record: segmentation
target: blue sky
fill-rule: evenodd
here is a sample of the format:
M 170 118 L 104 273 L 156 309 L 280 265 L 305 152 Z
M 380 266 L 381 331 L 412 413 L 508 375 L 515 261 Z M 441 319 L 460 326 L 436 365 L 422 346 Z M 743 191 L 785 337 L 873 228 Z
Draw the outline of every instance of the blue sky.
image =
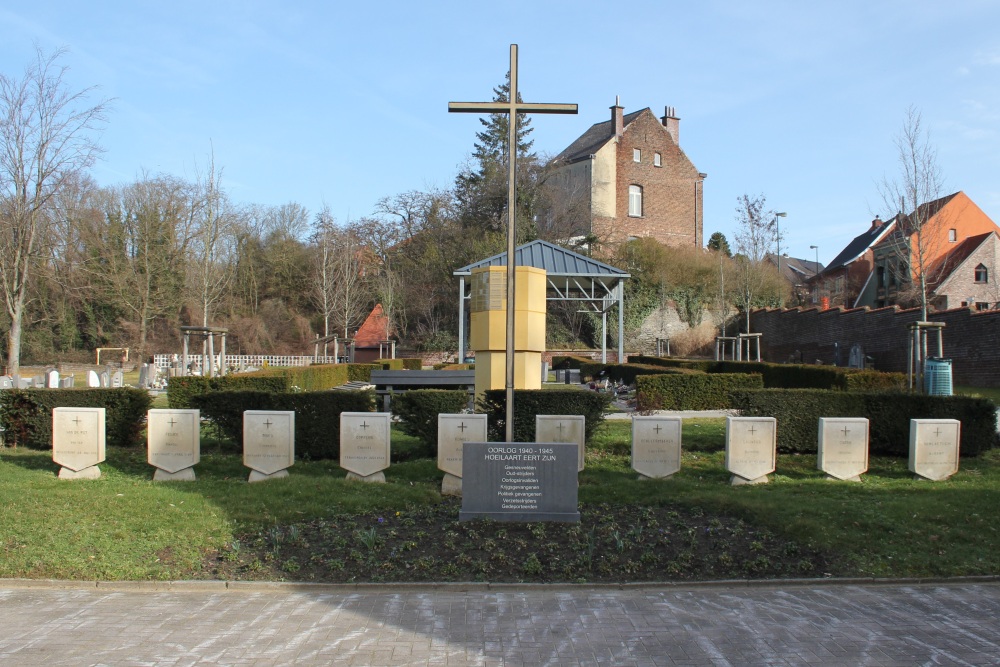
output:
M 886 214 L 876 183 L 897 173 L 894 139 L 911 104 L 921 112 L 949 191 L 963 190 L 1000 224 L 1000 2 L 897 0 L 782 2 L 639 0 L 627 3 L 572 1 L 338 3 L 334 2 L 42 2 L 0 9 L 0 72 L 19 76 L 37 44 L 47 52 L 64 46 L 72 86 L 99 86 L 98 96 L 115 99 L 102 142 L 108 151 L 92 172 L 101 185 L 132 181 L 142 170 L 194 178 L 213 152 L 225 187 L 235 201 L 275 205 L 295 200 L 314 212 L 326 202 L 340 222 L 370 214 L 378 198 L 415 189 L 449 186 L 471 150 L 479 124 L 473 115 L 447 113 L 448 101 L 487 101 L 507 70 L 509 43 L 519 43 L 520 88 L 526 102 L 579 103 L 579 116 L 537 116 L 533 119 L 535 150 L 555 155 L 593 123 L 606 120 L 617 94 L 627 113 L 649 106 L 659 116 L 668 104 L 681 116 L 680 144 L 699 170 L 709 174 L 705 184 L 705 236 L 720 230 L 732 239 L 737 196 L 764 193 L 771 208 L 789 213 L 781 223 L 790 255 L 829 260 L 878 213 Z

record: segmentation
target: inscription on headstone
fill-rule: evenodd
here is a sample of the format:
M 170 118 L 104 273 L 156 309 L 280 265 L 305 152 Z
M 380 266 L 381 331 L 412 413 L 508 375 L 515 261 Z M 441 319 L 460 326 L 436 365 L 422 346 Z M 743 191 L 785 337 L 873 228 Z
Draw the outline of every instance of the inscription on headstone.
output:
M 248 482 L 256 482 L 288 476 L 287 468 L 294 464 L 294 411 L 265 411 L 249 410 L 243 412 L 243 423 L 244 465 L 251 469 Z
M 632 468 L 644 479 L 667 478 L 677 473 L 681 466 L 681 433 L 682 419 L 677 417 L 637 416 L 632 419 Z
M 385 482 L 384 470 L 390 466 L 390 413 L 352 412 L 342 412 L 340 420 L 340 467 L 348 472 L 347 479 L 352 479 L 371 482 Z
M 120 369 L 114 371 L 111 376 L 110 382 L 110 386 L 116 388 L 121 388 L 124 383 L 123 377 L 123 373 Z
M 500 443 L 466 442 L 463 453 L 463 492 L 460 519 L 488 518 L 504 521 L 547 521 L 578 522 L 580 518 L 578 508 L 578 446 L 570 443 Z
M 98 464 L 105 460 L 105 408 L 79 408 L 57 407 L 52 412 L 53 461 L 62 466 L 58 475 L 60 479 L 94 479 L 100 477 L 100 470 Z
M 857 482 L 861 481 L 860 475 L 868 471 L 869 451 L 869 421 L 864 418 L 819 418 L 817 468 L 826 473 L 829 478 Z
M 578 471 L 584 470 L 585 462 L 585 417 L 580 415 L 536 415 L 536 430 L 535 443 L 569 443 L 578 445 Z
M 726 446 L 725 461 L 727 470 L 732 474 L 731 485 L 768 483 L 768 474 L 774 472 L 776 465 L 776 420 L 771 417 L 727 417 L 726 426 Z
M 483 442 L 487 440 L 487 416 L 483 414 L 438 414 L 438 468 L 444 472 L 441 495 L 462 495 L 462 465 L 464 442 Z
M 148 462 L 156 468 L 153 481 L 194 481 L 196 477 L 193 468 L 200 460 L 200 415 L 197 409 L 150 409 L 147 414 L 147 430 Z
M 909 468 L 920 479 L 939 481 L 946 479 L 958 471 L 959 459 L 961 423 L 957 420 L 945 419 L 910 419 Z

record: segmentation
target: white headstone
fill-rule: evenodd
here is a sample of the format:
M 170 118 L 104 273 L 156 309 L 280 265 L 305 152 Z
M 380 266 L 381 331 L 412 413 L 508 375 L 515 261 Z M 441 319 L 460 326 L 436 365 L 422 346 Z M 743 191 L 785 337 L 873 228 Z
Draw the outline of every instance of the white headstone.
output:
M 150 364 L 144 363 L 140 366 L 138 384 L 139 388 L 148 388 L 151 384 L 150 375 L 149 377 Z
M 148 462 L 157 469 L 154 474 L 154 481 L 192 481 L 196 478 L 192 467 L 200 461 L 200 415 L 197 409 L 150 409 L 147 414 L 147 432 Z
M 665 478 L 677 473 L 681 467 L 681 433 L 682 421 L 680 417 L 636 416 L 632 420 L 632 468 L 644 478 Z
M 864 418 L 819 418 L 817 468 L 823 471 L 831 478 L 848 481 L 860 482 L 860 475 L 868 471 L 869 453 L 869 421 Z
M 110 383 L 110 387 L 121 388 L 124 382 L 123 377 L 123 373 L 120 369 L 114 371 L 111 376 Z
M 288 476 L 287 470 L 294 462 L 294 411 L 247 410 L 243 414 L 243 427 L 244 465 L 252 469 L 248 481 L 254 482 Z
M 101 387 L 101 382 L 99 377 L 95 370 L 89 370 L 87 376 L 87 386 L 91 388 Z
M 581 415 L 536 415 L 536 430 L 535 443 L 564 443 L 577 444 L 579 448 L 578 471 L 584 470 L 585 460 L 585 417 Z
M 105 408 L 80 408 L 56 407 L 52 413 L 53 461 L 62 467 L 59 473 L 60 479 L 95 478 L 100 476 L 99 464 L 105 460 Z
M 375 482 L 385 482 L 383 471 L 390 466 L 390 423 L 391 413 L 353 412 L 342 412 L 340 419 L 340 467 L 348 472 L 347 478 Z
M 0 389 L 9 389 L 13 388 L 13 377 L 5 375 L 0 377 Z
M 769 474 L 775 471 L 776 463 L 776 419 L 771 417 L 727 417 L 726 426 L 726 443 L 725 462 L 727 470 L 732 474 L 731 483 L 735 485 L 751 483 L 767 483 Z
M 103 371 L 100 375 L 100 386 L 104 388 L 110 387 L 110 375 L 107 371 Z
M 938 481 L 946 479 L 958 471 L 961 423 L 957 420 L 945 419 L 910 419 L 909 470 L 920 478 Z
M 70 376 L 66 377 L 62 377 L 60 380 L 60 388 L 72 388 L 74 385 L 74 376 Z
M 438 468 L 445 473 L 442 483 L 442 495 L 460 495 L 462 486 L 463 447 L 465 442 L 487 442 L 487 416 L 483 414 L 438 414 L 438 440 L 437 444 L 438 460 Z
M 58 371 L 59 370 L 51 369 L 45 372 L 45 384 L 46 388 L 60 388 L 60 375 Z

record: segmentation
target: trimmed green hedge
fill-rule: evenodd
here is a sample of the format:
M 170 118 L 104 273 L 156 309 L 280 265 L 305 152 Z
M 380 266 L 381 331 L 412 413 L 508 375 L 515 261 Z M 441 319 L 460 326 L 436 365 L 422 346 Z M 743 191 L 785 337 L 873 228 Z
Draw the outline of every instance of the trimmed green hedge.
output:
M 985 399 L 960 396 L 944 397 L 902 393 L 870 393 L 799 389 L 765 389 L 754 391 L 733 391 L 733 407 L 739 409 L 744 416 L 768 416 L 777 418 L 777 443 L 780 450 L 786 452 L 816 453 L 818 448 L 818 418 L 855 417 L 868 418 L 870 423 L 870 454 L 909 457 L 909 419 L 956 419 L 962 422 L 960 450 L 961 456 L 973 457 L 1000 445 L 996 427 L 996 409 L 993 403 Z
M 438 414 L 459 414 L 465 410 L 469 401 L 469 392 L 461 390 L 446 390 L 426 389 L 424 390 L 410 390 L 393 395 L 392 403 L 393 414 L 400 419 L 399 426 L 404 433 L 421 439 L 425 447 L 425 456 L 436 457 L 438 438 Z
M 591 370 L 591 366 L 600 368 L 587 376 L 594 380 L 602 380 L 606 378 L 614 382 L 622 382 L 627 385 L 635 384 L 638 375 L 685 374 L 690 374 L 695 371 L 681 368 L 668 368 L 660 366 L 628 363 L 630 364 L 590 364 L 586 365 L 587 370 Z M 581 375 L 585 372 L 581 369 Z
M 552 370 L 575 369 L 581 369 L 583 365 L 593 363 L 593 358 L 574 355 L 553 355 L 551 363 Z
M 642 355 L 629 355 L 627 359 L 629 363 L 634 363 L 660 366 L 670 368 L 680 368 L 697 371 L 708 372 L 719 362 L 711 360 L 694 360 L 670 358 L 666 358 Z
M 674 375 L 669 374 L 638 376 L 636 380 L 637 390 L 637 411 L 655 410 L 698 410 L 727 409 L 731 407 L 730 392 L 740 389 L 763 388 L 763 378 L 757 374 L 720 374 L 696 374 Z
M 52 449 L 52 409 L 56 407 L 92 407 L 105 408 L 105 424 L 106 442 L 108 446 L 129 447 L 144 444 L 141 435 L 152 399 L 147 391 L 134 388 L 35 389 L 24 390 L 12 389 L 0 392 L 0 421 L 6 430 L 5 439 L 8 444 L 20 445 L 35 449 Z
M 604 411 L 610 403 L 610 395 L 587 391 L 545 390 L 514 390 L 514 442 L 533 442 L 535 438 L 535 416 L 539 414 L 546 415 L 583 415 L 585 419 L 585 436 L 588 442 L 594 431 L 604 420 Z M 477 411 L 488 415 L 488 434 L 491 441 L 502 442 L 505 437 L 506 405 L 506 390 L 502 389 L 486 390 L 477 403 Z
M 341 412 L 367 412 L 375 410 L 375 396 L 373 391 L 335 391 L 280 393 L 253 391 L 218 391 L 192 397 L 192 407 L 200 410 L 202 416 L 215 424 L 224 438 L 229 440 L 235 451 L 241 451 L 243 436 L 243 411 L 248 410 L 295 410 L 295 455 L 297 459 L 339 459 L 340 421 Z

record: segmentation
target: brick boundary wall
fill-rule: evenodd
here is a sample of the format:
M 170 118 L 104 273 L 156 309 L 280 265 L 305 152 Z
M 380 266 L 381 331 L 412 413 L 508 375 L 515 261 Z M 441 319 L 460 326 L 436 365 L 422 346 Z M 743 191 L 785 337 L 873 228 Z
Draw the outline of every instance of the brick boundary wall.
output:
M 751 312 L 751 331 L 762 333 L 761 349 L 764 360 L 774 362 L 817 363 L 847 365 L 851 348 L 855 343 L 860 344 L 865 355 L 872 358 L 876 370 L 906 372 L 909 345 L 907 324 L 920 320 L 920 309 L 899 310 L 895 306 L 873 310 L 865 309 L 765 309 Z M 944 357 L 952 360 L 953 384 L 983 387 L 1000 387 L 1000 311 L 971 312 L 967 307 L 930 314 L 929 321 L 946 323 L 943 334 Z M 931 334 L 931 356 L 936 354 L 936 337 Z

